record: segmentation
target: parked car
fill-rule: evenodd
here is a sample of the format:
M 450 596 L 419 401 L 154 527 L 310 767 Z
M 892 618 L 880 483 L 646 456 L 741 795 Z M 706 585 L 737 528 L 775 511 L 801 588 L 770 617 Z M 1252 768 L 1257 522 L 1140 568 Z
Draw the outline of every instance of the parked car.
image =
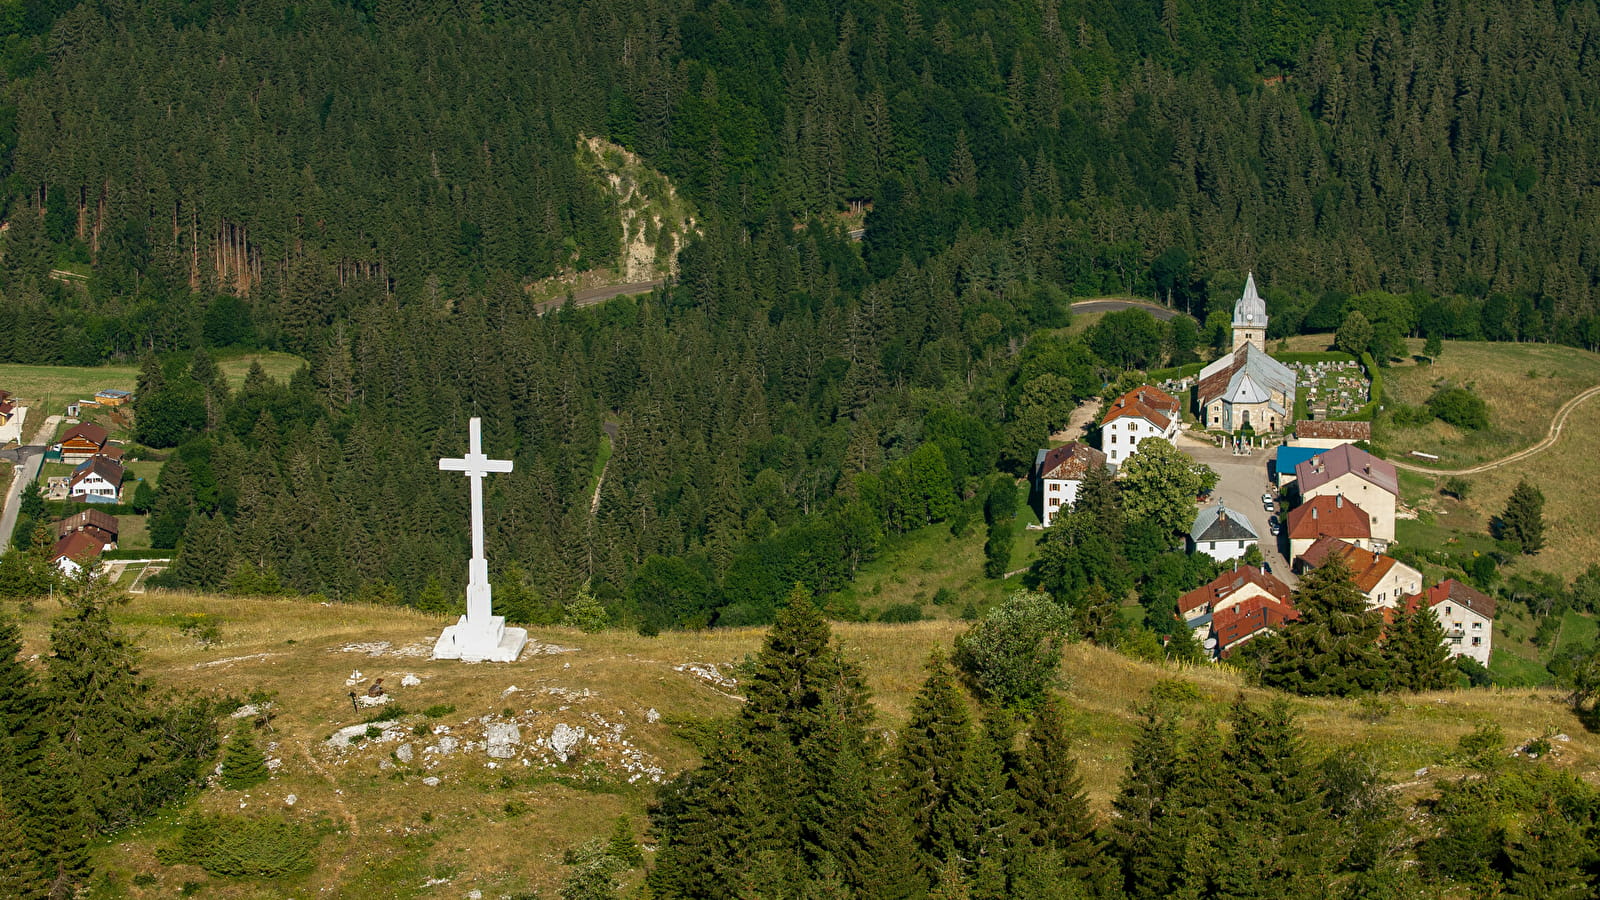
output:
M 1275 512 L 1275 505 L 1273 500 L 1269 497 L 1263 499 L 1263 506 L 1264 510 L 1270 513 Z
M 1268 525 L 1269 533 L 1274 536 L 1280 535 L 1280 525 L 1276 516 L 1274 516 L 1269 519 Z

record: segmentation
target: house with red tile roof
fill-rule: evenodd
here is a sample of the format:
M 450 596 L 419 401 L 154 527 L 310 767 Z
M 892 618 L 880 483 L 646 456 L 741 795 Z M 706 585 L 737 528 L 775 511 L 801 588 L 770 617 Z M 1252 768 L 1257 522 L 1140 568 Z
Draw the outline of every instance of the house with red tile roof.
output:
M 1177 605 L 1179 618 L 1189 626 L 1213 659 L 1223 658 L 1232 648 L 1266 630 L 1299 616 L 1293 609 L 1290 588 L 1278 578 L 1253 566 L 1240 565 L 1204 585 L 1181 596 Z
M 1467 656 L 1488 667 L 1492 652 L 1492 633 L 1497 604 L 1494 598 L 1454 579 L 1447 579 L 1430 588 L 1426 592 L 1407 598 L 1407 609 L 1414 609 L 1420 604 L 1426 604 L 1439 620 L 1445 634 L 1445 645 L 1451 656 Z
M 1393 464 L 1347 443 L 1326 451 L 1298 464 L 1295 469 L 1295 486 L 1303 503 L 1317 497 L 1341 495 L 1357 504 L 1369 515 L 1372 540 L 1380 551 L 1393 541 L 1395 516 L 1398 500 L 1398 475 Z
M 1229 607 L 1214 615 L 1207 647 L 1217 659 L 1227 659 L 1242 644 L 1257 637 L 1275 631 L 1285 623 L 1299 618 L 1300 614 L 1291 604 L 1268 597 L 1258 596 Z
M 86 533 L 102 543 L 104 549 L 115 549 L 120 531 L 118 520 L 113 516 L 101 510 L 95 509 L 86 509 L 56 523 L 56 536 L 60 539 L 77 532 Z
M 1106 466 L 1106 454 L 1081 442 L 1072 442 L 1059 447 L 1038 451 L 1034 469 L 1035 494 L 1040 521 L 1046 527 L 1050 526 L 1059 510 L 1070 507 L 1075 501 L 1079 488 L 1091 469 Z
M 1136 452 L 1138 444 L 1144 439 L 1158 437 L 1170 442 L 1175 441 L 1181 420 L 1181 405 L 1177 399 L 1153 386 L 1143 385 L 1123 394 L 1114 401 L 1101 421 L 1101 448 L 1113 470 Z
M 1371 517 L 1358 505 L 1340 495 L 1315 497 L 1288 512 L 1286 519 L 1286 527 L 1290 550 L 1289 556 L 1291 560 L 1304 554 L 1318 539 L 1327 536 L 1361 547 L 1372 547 L 1372 532 Z
M 1296 569 L 1303 572 L 1319 568 L 1335 557 L 1342 559 L 1351 572 L 1356 586 L 1366 598 L 1369 607 L 1384 608 L 1396 608 L 1405 597 L 1414 595 L 1421 589 L 1422 577 L 1419 571 L 1387 555 L 1370 551 L 1331 537 L 1325 536 L 1320 538 L 1295 560 Z

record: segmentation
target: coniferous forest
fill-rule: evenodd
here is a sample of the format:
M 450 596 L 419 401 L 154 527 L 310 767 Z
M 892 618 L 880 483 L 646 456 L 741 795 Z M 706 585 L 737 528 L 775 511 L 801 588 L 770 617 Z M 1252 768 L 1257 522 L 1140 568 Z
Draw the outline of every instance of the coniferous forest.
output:
M 1063 746 L 1069 725 L 1053 700 L 973 707 L 939 658 L 897 740 L 878 731 L 858 673 L 795 586 L 840 618 L 829 598 L 896 533 L 985 515 L 995 472 L 1019 476 L 1073 408 L 1131 369 L 1186 363 L 1227 340 L 1227 313 L 1252 269 L 1271 311 L 1271 338 L 1337 329 L 1357 309 L 1380 352 L 1402 337 L 1600 345 L 1600 9 L 1595 0 L 1038 0 L 1031 2 L 892 0 L 306 0 L 0 0 L 0 363 L 139 365 L 135 440 L 164 463 L 155 495 L 137 498 L 155 546 L 175 550 L 168 586 L 257 594 L 287 591 L 451 613 L 463 592 L 462 479 L 440 477 L 435 459 L 460 454 L 468 417 L 483 417 L 485 450 L 517 464 L 487 488 L 497 608 L 514 621 L 665 629 L 773 623 L 746 705 L 656 808 L 655 896 L 1145 897 L 1408 896 L 1453 878 L 1523 897 L 1583 896 L 1595 861 L 1595 791 L 1567 776 L 1485 770 L 1437 798 L 1433 836 L 1413 841 L 1369 758 L 1309 753 L 1285 707 L 1238 704 L 1224 724 L 1185 718 L 1182 696 L 1153 699 L 1109 827 L 1093 824 Z M 0 629 L 10 764 L 0 785 L 0 847 L 56 847 L 53 857 L 4 862 L 50 873 L 57 897 L 83 877 L 86 834 L 125 827 L 197 783 L 215 747 L 202 707 L 157 703 L 91 585 L 83 586 L 42 677 L 15 660 L 20 640 Z M 588 136 L 615 141 L 667 176 L 700 214 L 673 279 L 649 295 L 539 314 L 529 283 L 612 263 L 623 241 L 615 195 L 576 148 Z M 1043 553 L 1045 587 L 1091 614 L 1135 587 L 1164 603 L 1211 574 L 1188 570 L 1141 521 L 1114 537 L 1084 517 Z M 1188 313 L 1166 325 L 1141 312 L 1109 316 L 1081 337 L 1064 337 L 1071 299 L 1131 293 Z M 218 355 L 265 348 L 302 355 L 308 366 L 281 383 L 255 369 L 236 390 L 218 374 Z M 100 709 L 72 663 L 88 660 L 125 700 Z M 1285 684 L 1316 679 L 1269 655 L 1261 667 Z M 841 213 L 868 208 L 858 242 Z M 71 715 L 100 729 L 85 742 Z

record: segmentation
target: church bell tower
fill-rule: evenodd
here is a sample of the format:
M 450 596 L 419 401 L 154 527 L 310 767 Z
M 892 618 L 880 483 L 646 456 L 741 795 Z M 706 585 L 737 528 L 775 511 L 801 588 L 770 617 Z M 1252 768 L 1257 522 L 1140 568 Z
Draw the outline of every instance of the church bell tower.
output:
M 1264 354 L 1268 319 L 1264 300 L 1258 295 L 1252 272 L 1248 275 L 1243 294 L 1236 304 L 1232 324 L 1232 351 L 1236 352 L 1246 344 L 1251 344 Z

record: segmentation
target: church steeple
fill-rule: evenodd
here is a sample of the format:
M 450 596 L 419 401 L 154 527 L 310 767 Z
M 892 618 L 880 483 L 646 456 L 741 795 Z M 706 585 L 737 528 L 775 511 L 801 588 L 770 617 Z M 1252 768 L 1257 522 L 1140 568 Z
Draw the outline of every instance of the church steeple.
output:
M 1236 304 L 1233 317 L 1233 350 L 1236 351 L 1246 344 L 1252 344 L 1259 350 L 1265 352 L 1265 342 L 1268 319 L 1265 302 L 1259 295 L 1253 277 L 1253 271 L 1247 275 L 1247 281 L 1242 295 Z

